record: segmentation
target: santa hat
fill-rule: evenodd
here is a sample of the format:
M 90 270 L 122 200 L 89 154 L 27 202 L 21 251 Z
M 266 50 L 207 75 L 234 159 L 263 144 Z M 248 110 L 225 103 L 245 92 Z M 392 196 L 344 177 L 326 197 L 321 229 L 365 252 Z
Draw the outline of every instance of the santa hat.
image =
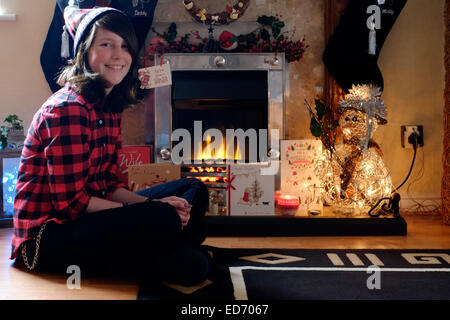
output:
M 219 42 L 222 49 L 229 51 L 236 49 L 237 45 L 238 45 L 237 41 L 237 37 L 235 35 L 228 31 L 223 31 L 219 37 Z
M 62 37 L 61 55 L 64 59 L 69 57 L 69 45 L 68 32 L 74 41 L 73 53 L 75 58 L 80 43 L 89 27 L 97 20 L 104 15 L 110 12 L 116 12 L 124 14 L 122 11 L 108 7 L 95 7 L 91 9 L 81 9 L 76 6 L 67 6 L 64 11 L 64 18 L 65 22 L 64 31 Z

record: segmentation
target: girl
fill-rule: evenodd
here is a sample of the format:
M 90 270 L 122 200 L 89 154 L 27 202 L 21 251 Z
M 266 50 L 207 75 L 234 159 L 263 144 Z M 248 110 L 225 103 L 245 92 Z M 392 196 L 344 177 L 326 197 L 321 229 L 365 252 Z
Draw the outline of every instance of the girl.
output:
M 195 179 L 183 179 L 141 191 L 138 195 L 128 191 L 118 177 L 117 155 L 121 145 L 121 113 L 124 108 L 135 103 L 137 47 L 136 35 L 127 17 L 120 11 L 106 7 L 87 9 L 67 7 L 64 14 L 66 31 L 74 38 L 74 60 L 61 74 L 58 81 L 64 87 L 49 98 L 33 118 L 22 153 L 16 189 L 14 224 L 11 259 L 18 257 L 30 270 L 34 268 L 64 272 L 69 265 L 78 265 L 83 273 L 97 272 L 132 273 L 143 279 L 157 279 L 187 285 L 191 285 L 205 280 L 210 266 L 209 256 L 199 247 L 205 238 L 203 219 L 208 203 L 208 192 L 203 183 Z

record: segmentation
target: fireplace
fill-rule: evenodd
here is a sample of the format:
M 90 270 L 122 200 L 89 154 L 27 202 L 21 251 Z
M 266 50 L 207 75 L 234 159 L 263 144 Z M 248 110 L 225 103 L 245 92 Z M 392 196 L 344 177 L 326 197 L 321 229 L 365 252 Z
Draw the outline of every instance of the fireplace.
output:
M 163 63 L 169 63 L 172 73 L 172 86 L 154 88 L 154 114 L 150 115 L 154 118 L 154 132 L 146 132 L 146 143 L 154 145 L 154 162 L 173 161 L 172 154 L 177 143 L 172 135 L 176 129 L 187 130 L 192 139 L 190 154 L 183 152 L 179 154 L 185 164 L 193 163 L 200 165 L 211 161 L 217 163 L 229 161 L 258 162 L 279 159 L 279 139 L 284 139 L 284 117 L 287 73 L 284 54 L 266 53 L 211 53 L 188 54 L 164 54 Z M 221 150 L 208 148 L 214 140 L 206 137 L 211 130 L 218 130 L 224 139 Z M 246 134 L 246 139 L 242 144 L 235 135 L 232 139 L 226 139 L 227 129 Z M 155 55 L 155 63 L 161 62 L 161 56 Z M 252 139 L 256 136 L 256 144 Z
M 146 120 L 145 143 L 153 146 L 152 162 L 160 163 L 173 162 L 173 156 L 178 153 L 179 140 L 175 139 L 175 133 L 180 130 L 189 134 L 191 148 L 180 153 L 182 159 L 181 166 L 182 177 L 195 177 L 207 183 L 210 192 L 223 193 L 227 186 L 227 162 L 254 162 L 256 149 L 257 162 L 279 160 L 279 148 L 280 140 L 285 138 L 285 100 L 289 93 L 287 64 L 283 54 L 269 53 L 199 53 L 189 54 L 175 53 L 164 55 L 163 62 L 170 64 L 173 85 L 156 88 L 150 93 L 146 110 Z M 332 236 L 345 235 L 406 235 L 406 224 L 403 219 L 313 218 L 270 216 L 221 216 L 219 209 L 219 215 L 207 217 L 208 236 L 283 236 L 316 235 Z M 236 144 L 232 138 L 234 150 L 210 151 L 209 147 L 213 140 L 203 139 L 209 130 L 222 133 L 225 138 L 227 129 L 249 133 L 252 129 L 256 133 L 257 141 L 252 141 L 249 136 L 245 144 Z M 280 190 L 280 171 L 275 177 L 275 189 Z M 155 63 L 160 63 L 161 55 L 154 55 Z M 225 139 L 226 147 L 230 141 Z
M 154 131 L 147 130 L 145 142 L 154 146 L 153 160 L 158 163 L 170 161 L 176 163 L 175 159 L 180 159 L 182 177 L 194 177 L 203 181 L 208 187 L 211 196 L 225 200 L 226 176 L 226 163 L 239 162 L 256 162 L 279 161 L 279 139 L 284 139 L 284 117 L 287 75 L 284 54 L 266 53 L 220 53 L 180 54 L 164 54 L 162 63 L 169 63 L 171 70 L 172 86 L 159 87 L 154 89 L 152 114 L 146 116 L 154 118 Z M 177 131 L 189 136 L 190 149 L 178 151 Z M 224 215 L 226 211 L 226 203 L 222 201 L 214 215 Z M 161 55 L 155 55 L 154 59 L 155 63 L 161 63 Z M 275 177 L 277 187 L 280 183 L 280 173 Z

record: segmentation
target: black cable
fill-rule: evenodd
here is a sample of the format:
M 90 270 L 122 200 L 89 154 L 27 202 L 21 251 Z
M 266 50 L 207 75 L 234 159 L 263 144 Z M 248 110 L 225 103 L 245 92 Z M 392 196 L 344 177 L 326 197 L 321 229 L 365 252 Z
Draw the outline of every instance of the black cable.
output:
M 393 190 L 391 194 L 392 194 L 402 187 L 406 182 L 409 178 L 412 171 L 414 165 L 417 152 L 417 136 L 416 139 L 415 144 L 413 144 L 414 152 L 413 159 L 411 164 L 410 169 L 407 176 L 403 182 L 396 188 Z
M 382 198 L 373 206 L 371 208 L 368 213 L 372 217 L 377 217 L 381 214 L 378 212 L 372 213 L 375 208 L 384 200 L 389 200 L 388 204 L 381 207 L 384 211 L 390 210 L 394 211 L 394 215 L 398 215 L 399 208 L 398 205 L 400 201 L 400 195 L 396 191 L 400 189 L 406 182 L 409 178 L 412 171 L 414 165 L 417 152 L 418 142 L 418 136 L 415 132 L 408 137 L 408 142 L 413 145 L 414 151 L 412 162 L 407 176 L 403 182 L 396 188 L 391 192 L 392 198 L 388 197 Z

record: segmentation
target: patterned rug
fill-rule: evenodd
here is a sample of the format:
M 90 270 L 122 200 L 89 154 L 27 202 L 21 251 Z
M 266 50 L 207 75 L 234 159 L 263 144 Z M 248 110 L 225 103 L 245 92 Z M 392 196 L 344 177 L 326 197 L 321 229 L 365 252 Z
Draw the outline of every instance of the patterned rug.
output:
M 224 249 L 207 247 L 213 253 L 214 268 L 207 281 L 193 287 L 184 287 L 168 283 L 140 286 L 137 300 L 215 301 L 252 300 L 390 300 L 450 300 L 450 249 L 430 250 L 419 249 L 415 250 L 354 250 L 266 249 Z

